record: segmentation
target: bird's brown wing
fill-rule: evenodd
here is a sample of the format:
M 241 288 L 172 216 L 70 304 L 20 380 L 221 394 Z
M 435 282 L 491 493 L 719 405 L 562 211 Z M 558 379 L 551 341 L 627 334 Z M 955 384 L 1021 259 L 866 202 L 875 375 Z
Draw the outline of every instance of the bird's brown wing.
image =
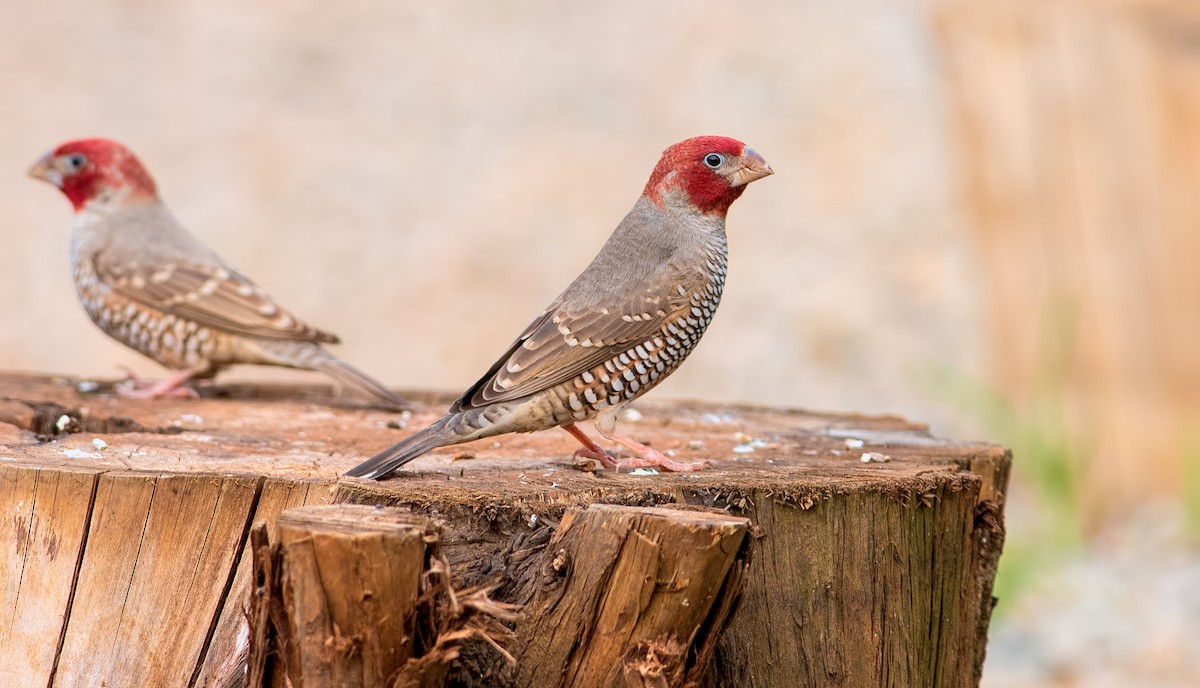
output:
M 219 265 L 176 262 L 149 267 L 134 263 L 115 263 L 98 256 L 95 262 L 96 273 L 114 292 L 154 309 L 225 332 L 261 338 L 336 343 L 336 336 L 310 326 L 279 305 L 264 291 L 247 278 L 233 270 Z
M 488 372 L 451 407 L 453 412 L 519 398 L 544 390 L 571 379 L 659 333 L 664 324 L 691 313 L 689 280 L 675 270 L 664 270 L 666 279 L 647 279 L 644 286 L 622 300 L 571 308 L 567 294 L 559 299 L 530 325 Z

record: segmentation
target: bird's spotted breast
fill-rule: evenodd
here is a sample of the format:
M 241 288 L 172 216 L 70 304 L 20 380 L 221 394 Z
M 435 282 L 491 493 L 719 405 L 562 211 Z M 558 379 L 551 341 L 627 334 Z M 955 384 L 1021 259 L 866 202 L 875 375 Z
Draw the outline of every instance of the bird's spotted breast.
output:
M 689 296 L 689 308 L 681 315 L 665 321 L 656 335 L 634 345 L 550 391 L 545 410 L 557 424 L 587 420 L 594 417 L 605 408 L 629 402 L 645 393 L 672 373 L 695 347 L 712 319 L 721 298 L 726 274 L 727 252 L 723 243 L 706 247 L 706 268 L 702 285 L 676 285 L 680 294 Z

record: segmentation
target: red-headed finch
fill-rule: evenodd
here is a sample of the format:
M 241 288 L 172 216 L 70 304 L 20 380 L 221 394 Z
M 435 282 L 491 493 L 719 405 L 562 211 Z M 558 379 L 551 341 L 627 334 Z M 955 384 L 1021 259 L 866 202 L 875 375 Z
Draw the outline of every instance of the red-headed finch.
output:
M 617 412 L 671 374 L 696 345 L 715 312 L 722 293 L 727 267 L 726 214 L 731 204 L 744 192 L 747 184 L 773 173 L 762 157 L 737 139 L 704 135 L 673 145 L 664 152 L 637 202 L 584 272 L 536 318 L 491 368 L 436 422 L 349 471 L 346 475 L 379 479 L 433 448 L 501 434 L 563 427 L 585 445 L 576 454 L 615 468 L 654 466 L 673 471 L 699 470 L 705 464 L 679 463 L 615 430 Z M 574 424 L 594 418 L 600 435 L 633 451 L 638 457 L 617 462 Z
M 186 382 L 215 375 L 220 368 L 233 364 L 260 364 L 322 371 L 339 383 L 361 391 L 390 408 L 401 408 L 406 403 L 383 385 L 330 354 L 322 345 L 339 342 L 336 336 L 304 323 L 226 262 L 183 227 L 160 198 L 154 181 L 132 151 L 112 140 L 96 138 L 66 142 L 34 163 L 28 174 L 57 186 L 74 206 L 75 216 L 69 245 L 74 281 L 80 301 L 93 322 L 113 338 L 177 372 L 161 382 L 149 384 L 130 377 L 142 386 L 129 394 L 142 397 L 194 394 Z

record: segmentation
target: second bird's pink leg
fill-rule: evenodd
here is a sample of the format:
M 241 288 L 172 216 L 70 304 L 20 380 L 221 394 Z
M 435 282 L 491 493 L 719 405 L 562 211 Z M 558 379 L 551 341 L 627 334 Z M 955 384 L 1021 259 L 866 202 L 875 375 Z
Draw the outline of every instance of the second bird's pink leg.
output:
M 123 367 L 127 375 L 127 379 L 135 387 L 131 390 L 119 388 L 119 394 L 131 398 L 150 399 L 164 397 L 174 397 L 195 398 L 199 396 L 195 390 L 185 385 L 198 371 L 187 369 L 179 371 L 160 381 L 147 380 L 136 375 L 131 369 Z
M 561 427 L 568 432 L 585 446 L 574 453 L 576 457 L 588 458 L 598 461 L 606 468 L 612 469 L 617 467 L 618 463 L 601 447 L 597 444 L 585 433 L 581 430 L 573 423 L 569 423 Z

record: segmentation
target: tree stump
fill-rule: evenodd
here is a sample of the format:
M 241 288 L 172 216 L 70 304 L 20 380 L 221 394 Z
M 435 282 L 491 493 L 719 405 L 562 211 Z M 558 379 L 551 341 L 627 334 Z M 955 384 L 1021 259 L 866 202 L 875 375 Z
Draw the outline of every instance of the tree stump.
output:
M 977 685 L 992 602 L 991 586 L 1003 536 L 1002 515 L 1010 458 L 1001 446 L 934 439 L 925 427 L 896 417 L 818 414 L 743 406 L 643 402 L 623 430 L 685 460 L 712 459 L 715 468 L 694 475 L 590 473 L 575 469 L 573 439 L 561 432 L 502 437 L 437 451 L 410 464 L 397 479 L 378 483 L 338 477 L 349 467 L 440 414 L 450 397 L 409 393 L 422 403 L 411 417 L 332 403 L 322 387 L 235 385 L 215 388 L 198 400 L 140 401 L 111 397 L 109 384 L 81 394 L 78 381 L 0 374 L 0 512 L 5 621 L 0 622 L 0 685 L 224 685 L 250 644 L 248 597 L 255 585 L 249 536 L 255 522 L 273 526 L 289 506 L 338 502 L 392 506 L 438 523 L 440 556 L 458 591 L 480 593 L 494 602 L 526 603 L 524 621 L 505 620 L 518 637 L 507 645 L 520 661 L 515 668 L 485 637 L 463 635 L 441 684 L 454 686 L 551 685 L 565 672 L 620 667 L 625 685 L 784 686 Z M 712 510 L 682 533 L 650 528 L 651 518 L 610 515 L 594 504 Z M 663 663 L 659 675 L 626 673 L 630 658 L 596 640 L 598 628 L 617 632 Z M 523 633 L 555 618 L 582 628 L 580 646 L 564 651 L 552 633 L 537 647 Z M 667 622 L 658 613 L 684 594 L 667 582 L 685 567 L 706 574 L 687 574 L 689 591 L 706 601 Z M 749 519 L 751 556 L 709 560 L 707 549 L 743 551 L 725 524 Z M 555 594 L 606 589 L 605 601 L 588 612 L 554 604 Z M 571 578 L 557 584 L 545 576 L 559 550 L 570 550 Z M 686 648 L 682 672 L 663 642 L 672 631 Z M 740 605 L 728 591 L 740 566 L 744 571 Z M 583 535 L 597 517 L 613 520 L 599 535 Z M 500 607 L 473 597 L 479 619 Z M 654 586 L 632 575 L 654 564 Z M 632 603 L 638 618 L 608 613 Z M 698 619 L 697 631 L 682 631 L 676 621 Z M 694 545 L 705 531 L 713 548 Z M 714 639 L 731 611 L 729 627 Z

